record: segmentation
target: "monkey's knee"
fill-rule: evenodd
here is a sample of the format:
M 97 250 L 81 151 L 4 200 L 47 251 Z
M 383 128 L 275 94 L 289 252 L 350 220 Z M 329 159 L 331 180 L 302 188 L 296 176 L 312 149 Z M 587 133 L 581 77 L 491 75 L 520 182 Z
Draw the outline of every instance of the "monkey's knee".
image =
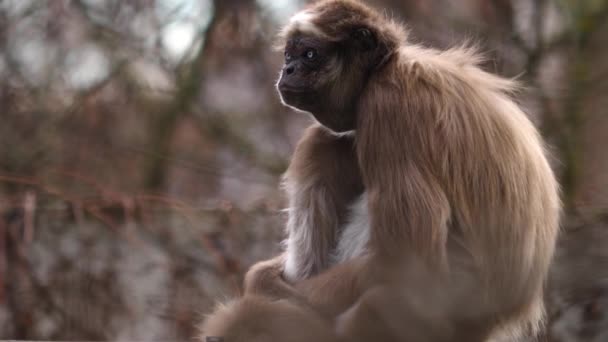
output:
M 252 266 L 245 276 L 244 282 L 245 294 L 248 295 L 256 295 L 265 296 L 277 299 L 287 298 L 295 295 L 295 290 L 283 278 L 283 257 L 279 256 L 269 260 L 260 262 Z
M 253 265 L 245 275 L 244 281 L 245 293 L 250 294 L 256 294 L 260 290 L 270 283 L 271 284 L 280 281 L 282 272 L 282 268 L 276 264 L 270 264 L 266 261 Z
M 310 310 L 285 300 L 274 301 L 258 296 L 247 296 L 243 298 L 218 307 L 214 313 L 208 317 L 201 327 L 201 334 L 199 339 L 204 342 L 207 337 L 218 337 L 228 342 L 248 342 L 252 341 L 267 342 L 281 341 L 288 342 L 305 342 L 309 341 L 330 342 L 336 341 L 329 323 L 323 320 L 321 316 Z
M 378 286 L 368 290 L 351 308 L 338 317 L 336 324 L 336 330 L 339 336 L 345 340 L 352 341 L 361 341 L 378 340 L 390 342 L 407 341 L 429 341 L 438 342 L 459 341 L 475 342 L 479 340 L 459 339 L 454 338 L 455 326 L 439 307 L 428 307 L 420 302 L 420 295 L 411 295 L 407 290 L 382 286 Z

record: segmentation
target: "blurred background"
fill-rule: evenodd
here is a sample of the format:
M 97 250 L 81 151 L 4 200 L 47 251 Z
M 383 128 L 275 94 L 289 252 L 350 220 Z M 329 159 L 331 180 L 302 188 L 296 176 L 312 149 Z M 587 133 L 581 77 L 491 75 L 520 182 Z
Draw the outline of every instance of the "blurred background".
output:
M 282 63 L 282 54 L 272 49 L 274 35 L 287 18 L 306 3 L 300 0 L 0 0 L 0 339 L 89 340 L 191 340 L 196 322 L 213 307 L 214 301 L 238 295 L 243 273 L 251 263 L 278 253 L 285 218 L 280 210 L 286 205 L 278 184 L 298 137 L 311 120 L 282 106 L 273 87 Z M 370 2 L 411 26 L 413 41 L 441 49 L 474 39 L 489 58 L 484 68 L 508 77 L 518 77 L 527 86 L 519 100 L 550 144 L 554 167 L 560 178 L 566 210 L 561 240 L 547 295 L 549 326 L 544 341 L 608 341 L 608 0 L 379 0 Z

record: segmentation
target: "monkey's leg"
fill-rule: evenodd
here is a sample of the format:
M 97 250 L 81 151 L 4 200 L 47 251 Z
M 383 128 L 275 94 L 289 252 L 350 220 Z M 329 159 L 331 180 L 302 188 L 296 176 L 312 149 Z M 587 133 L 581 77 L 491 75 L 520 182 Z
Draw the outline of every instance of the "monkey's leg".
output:
M 283 256 L 278 256 L 273 259 L 258 263 L 252 267 L 245 277 L 245 296 L 255 295 L 275 299 L 287 299 L 300 305 L 310 307 L 327 318 L 332 319 L 353 305 L 369 285 L 369 281 L 361 277 L 366 257 L 361 257 L 345 262 L 332 267 L 315 276 L 290 284 L 280 276 L 283 269 Z
M 419 310 L 421 306 L 418 298 L 413 301 L 401 289 L 388 286 L 377 286 L 366 291 L 356 304 L 337 318 L 335 327 L 337 334 L 345 340 L 356 342 L 361 341 L 381 341 L 390 342 L 395 341 L 439 342 L 460 341 L 473 342 L 473 340 L 465 339 L 452 339 L 452 330 L 449 325 L 445 326 L 445 320 L 441 318 L 441 313 L 434 308 Z
M 200 327 L 201 334 L 199 340 L 203 342 L 209 337 L 218 337 L 227 342 L 249 342 L 253 341 L 262 342 L 339 342 L 333 331 L 331 321 L 324 318 L 308 308 L 286 300 L 271 300 L 265 297 L 253 296 L 247 296 L 218 307 L 205 321 Z
M 350 307 L 359 299 L 362 293 L 376 280 L 364 277 L 362 271 L 368 261 L 366 257 L 358 257 L 349 261 L 334 266 L 313 277 L 300 281 L 295 284 L 296 289 L 307 299 L 307 303 L 317 312 L 328 318 L 332 319 L 346 310 Z
M 419 290 L 410 292 L 401 284 L 394 284 L 390 286 L 378 286 L 370 289 L 363 294 L 356 304 L 336 318 L 336 332 L 343 340 L 352 342 L 376 340 L 381 341 L 453 342 L 457 341 L 476 342 L 487 342 L 490 336 L 493 324 L 489 322 L 477 319 L 473 320 L 463 319 L 456 308 L 450 306 L 450 301 L 446 296 L 438 295 L 444 302 L 437 301 L 437 295 L 435 291 L 429 291 L 421 294 Z M 459 310 L 469 310 L 463 307 Z
M 291 284 L 284 280 L 282 276 L 285 260 L 284 253 L 275 258 L 257 263 L 251 267 L 245 276 L 244 282 L 245 296 L 256 295 L 274 299 L 288 299 L 297 301 L 302 303 L 306 303 L 305 297 Z

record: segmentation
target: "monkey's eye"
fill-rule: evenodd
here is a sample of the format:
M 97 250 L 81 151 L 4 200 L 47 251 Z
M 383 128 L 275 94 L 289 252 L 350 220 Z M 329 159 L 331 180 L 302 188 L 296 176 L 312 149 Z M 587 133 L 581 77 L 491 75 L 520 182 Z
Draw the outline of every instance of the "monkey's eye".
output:
M 290 53 L 286 51 L 284 54 L 286 60 L 290 60 L 292 57 Z
M 368 38 L 372 35 L 371 34 L 370 30 L 365 28 L 360 28 L 362 29 L 358 29 L 355 33 L 355 36 L 358 38 Z
M 317 56 L 317 52 L 313 49 L 310 49 L 305 52 L 305 56 L 308 60 L 312 60 L 313 59 Z

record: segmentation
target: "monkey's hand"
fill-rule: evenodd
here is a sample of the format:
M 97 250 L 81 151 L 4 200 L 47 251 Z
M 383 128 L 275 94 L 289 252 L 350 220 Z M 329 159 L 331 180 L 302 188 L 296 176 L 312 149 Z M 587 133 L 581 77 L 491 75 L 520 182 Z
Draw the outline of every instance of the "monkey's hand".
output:
M 245 291 L 245 295 L 258 295 L 276 299 L 292 299 L 305 301 L 304 296 L 298 292 L 298 290 L 283 278 L 284 260 L 284 255 L 280 255 L 275 258 L 257 263 L 251 267 L 245 276 L 244 285 Z

